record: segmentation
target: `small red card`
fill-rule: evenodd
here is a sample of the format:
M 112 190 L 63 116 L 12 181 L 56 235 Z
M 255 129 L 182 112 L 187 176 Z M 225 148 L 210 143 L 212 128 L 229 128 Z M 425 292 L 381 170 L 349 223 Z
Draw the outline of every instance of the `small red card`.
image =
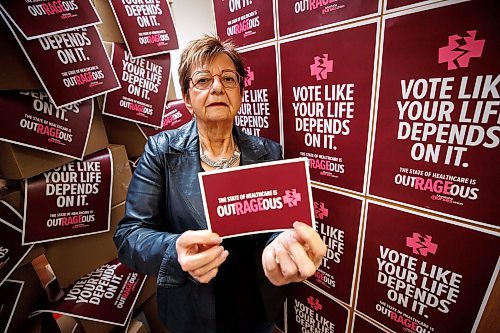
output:
M 298 158 L 281 161 L 276 161 L 221 170 L 213 171 L 209 173 L 200 173 L 199 177 L 208 228 L 224 238 L 259 233 L 291 229 L 296 220 L 312 226 L 313 217 L 312 200 L 307 162 L 306 158 Z

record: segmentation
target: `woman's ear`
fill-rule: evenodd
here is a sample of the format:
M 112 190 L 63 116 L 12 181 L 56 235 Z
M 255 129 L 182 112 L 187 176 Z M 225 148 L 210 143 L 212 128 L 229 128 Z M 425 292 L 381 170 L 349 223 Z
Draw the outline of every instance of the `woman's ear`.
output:
M 192 108 L 192 104 L 190 103 L 189 92 L 185 95 L 183 95 L 183 99 L 186 106 L 186 107 L 192 116 L 194 113 Z

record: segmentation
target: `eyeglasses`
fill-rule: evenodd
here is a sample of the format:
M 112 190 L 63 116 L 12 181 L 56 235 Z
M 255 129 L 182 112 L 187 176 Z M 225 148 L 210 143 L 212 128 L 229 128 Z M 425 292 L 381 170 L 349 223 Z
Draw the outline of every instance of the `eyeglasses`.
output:
M 241 77 L 236 71 L 230 70 L 223 70 L 221 74 L 216 74 L 212 75 L 209 70 L 205 71 L 196 71 L 189 79 L 197 89 L 204 90 L 208 89 L 212 86 L 215 76 L 219 76 L 220 81 L 225 88 L 235 88 L 239 86 L 241 81 Z

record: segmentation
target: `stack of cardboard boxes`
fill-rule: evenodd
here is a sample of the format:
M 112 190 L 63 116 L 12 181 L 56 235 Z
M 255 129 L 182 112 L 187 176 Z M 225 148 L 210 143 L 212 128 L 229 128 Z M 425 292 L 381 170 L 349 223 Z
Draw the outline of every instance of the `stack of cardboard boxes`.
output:
M 66 315 L 60 316 L 52 316 L 38 315 L 28 319 L 31 313 L 61 288 L 68 288 L 80 278 L 112 260 L 117 258 L 117 251 L 112 238 L 117 225 L 124 214 L 126 194 L 132 175 L 128 158 L 140 156 L 147 138 L 137 124 L 101 115 L 102 97 L 96 99 L 96 107 L 84 156 L 109 147 L 113 162 L 113 171 L 110 225 L 110 231 L 91 235 L 51 241 L 35 245 L 9 277 L 9 279 L 23 281 L 24 285 L 6 332 L 41 332 L 56 321 L 58 329 L 62 332 L 85 332 L 90 333 L 125 332 L 125 328 L 92 320 L 75 318 Z M 0 179 L 9 180 L 8 184 L 18 184 L 0 192 L 0 199 L 5 201 L 22 214 L 24 205 L 24 180 L 71 162 L 70 158 L 10 143 L 0 141 Z M 0 55 L 3 70 L 0 79 L 0 90 L 11 90 L 44 89 L 13 37 L 4 29 L 0 29 L 0 38 L 3 50 Z M 132 319 L 126 332 L 167 332 L 158 321 L 156 305 L 156 277 L 150 276 L 146 281 L 135 304 L 133 315 L 142 313 L 141 320 Z M 107 0 L 95 0 L 94 5 L 98 12 L 103 23 L 98 27 L 104 42 L 122 42 L 124 42 Z M 50 283 L 41 282 L 32 262 L 41 258 L 50 266 L 45 267 L 56 279 Z M 170 100 L 175 98 L 175 93 L 171 88 L 168 95 Z

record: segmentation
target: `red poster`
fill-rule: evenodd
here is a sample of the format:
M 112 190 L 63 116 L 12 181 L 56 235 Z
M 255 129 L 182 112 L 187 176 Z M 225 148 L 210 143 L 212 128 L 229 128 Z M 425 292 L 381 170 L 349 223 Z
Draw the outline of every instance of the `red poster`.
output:
M 0 123 L 0 140 L 30 147 L 36 149 L 72 158 L 82 159 L 85 151 L 92 121 L 94 109 L 94 103 L 93 99 L 86 100 L 79 103 L 72 104 L 58 109 L 50 100 L 47 94 L 43 91 L 1 91 L 0 96 L 0 107 L 10 112 L 3 112 L 3 119 Z
M 275 38 L 274 1 L 270 0 L 265 1 L 251 0 L 213 0 L 215 18 L 217 34 L 222 40 L 230 39 L 238 46 L 243 46 L 261 42 Z
M 244 83 L 245 87 L 241 106 L 238 114 L 235 119 L 235 124 L 244 132 L 248 134 L 264 137 L 280 142 L 279 110 L 278 105 L 277 71 L 276 64 L 276 45 L 272 45 L 241 53 L 246 62 L 247 77 Z
M 165 53 L 171 50 L 178 49 L 178 41 L 174 24 L 170 8 L 168 1 L 163 0 L 135 1 L 109 0 L 115 16 L 127 46 L 133 58 L 150 56 Z
M 308 157 L 312 180 L 363 193 L 367 156 L 368 135 L 370 126 L 375 55 L 377 47 L 377 38 L 378 24 L 372 20 L 360 25 L 353 25 L 346 29 L 308 36 L 285 42 L 280 44 L 282 99 L 285 157 Z
M 334 333 L 347 333 L 347 322 L 349 313 L 347 309 L 323 294 L 305 284 L 293 284 L 286 302 L 287 312 L 287 332 L 311 332 Z
M 351 333 L 385 333 L 387 332 L 383 330 L 371 323 L 366 320 L 362 317 L 356 314 L 354 316 L 353 323 L 353 327 L 351 331 Z
M 386 0 L 385 2 L 386 10 L 399 9 L 406 9 L 412 7 L 420 6 L 440 1 L 442 0 L 390 0 Z
M 232 237 L 242 235 L 289 229 L 293 228 L 293 222 L 299 221 L 312 226 L 313 217 L 312 210 L 312 203 L 306 159 L 292 159 L 290 160 L 269 162 L 227 169 L 213 171 L 209 173 L 198 173 L 208 227 L 208 228 L 222 237 Z
M 23 244 L 29 244 L 75 237 L 109 231 L 109 227 L 111 208 L 111 193 L 113 174 L 113 161 L 109 149 L 104 149 L 88 156 L 82 161 L 74 161 L 62 166 L 26 180 L 25 189 L 24 223 L 23 234 Z
M 12 207 L 9 203 L 3 200 L 0 200 L 0 219 L 4 219 L 2 220 L 10 224 L 17 229 L 21 230 L 23 227 L 23 219 L 22 217 L 17 210 Z
M 358 243 L 358 239 L 361 220 L 361 213 L 363 204 L 361 199 L 313 187 L 313 195 L 315 215 L 315 229 L 320 235 L 327 247 L 327 254 L 323 257 L 321 265 L 314 275 L 308 280 L 312 283 L 326 292 L 347 304 L 352 304 L 352 288 Z
M 500 218 L 497 211 L 500 174 L 497 167 L 500 163 L 499 87 L 500 83 L 500 22 L 493 14 L 498 2 L 472 1 L 425 10 L 420 9 L 397 15 L 388 15 L 384 22 L 382 67 L 379 80 L 378 108 L 369 191 L 372 195 L 475 222 L 500 226 Z M 401 47 L 401 45 L 420 45 L 417 47 Z
M 90 0 L 85 0 L 81 1 L 71 0 L 56 1 L 52 0 L 39 0 L 35 1 L 29 0 L 4 0 L 0 6 L 12 22 L 26 39 L 32 39 L 56 33 L 60 33 L 101 23 L 99 18 Z
M 35 311 L 32 315 L 34 315 L 45 312 L 63 314 L 78 318 L 122 326 L 126 325 L 140 292 L 144 284 L 146 276 L 135 272 L 131 270 L 117 259 L 115 259 L 81 278 L 71 287 L 67 289 L 64 299 L 48 308 Z
M 103 114 L 139 123 L 157 127 L 161 127 L 167 95 L 170 71 L 170 54 L 160 55 L 143 59 L 133 59 L 124 44 L 119 44 L 115 43 L 113 46 L 113 52 L 112 63 L 120 80 L 121 88 L 105 95 Z
M 146 126 L 139 126 L 141 131 L 145 138 L 159 133 L 165 130 L 170 130 L 178 128 L 187 123 L 193 119 L 193 117 L 187 108 L 183 100 L 171 100 L 166 103 L 164 112 L 163 121 L 161 128 L 154 128 Z
M 0 287 L 18 265 L 24 258 L 33 246 L 22 246 L 22 230 L 16 226 L 22 223 L 22 218 L 17 211 L 16 211 L 8 204 L 0 199 L 0 235 L 2 235 L 0 242 Z
M 381 13 L 381 0 L 284 0 L 277 0 L 278 4 L 279 26 L 280 36 L 284 36 L 317 28 L 323 28 L 327 26 L 351 20 L 364 18 L 376 15 Z
M 13 315 L 18 303 L 19 297 L 21 294 L 24 285 L 23 281 L 12 280 L 8 280 L 0 286 L 0 332 L 7 332 Z
M 402 332 L 468 333 L 475 332 L 484 308 L 500 268 L 500 261 L 498 255 L 500 251 L 499 233 L 489 232 L 457 223 L 387 206 L 369 201 L 366 218 L 365 236 L 357 302 L 357 310 L 397 333 Z
M 118 80 L 109 60 L 98 32 L 94 26 L 61 33 L 27 41 L 16 33 L 15 29 L 9 23 L 9 28 L 14 35 L 49 96 L 57 108 L 69 105 L 120 88 Z M 3 17 L 5 22 L 9 21 Z

